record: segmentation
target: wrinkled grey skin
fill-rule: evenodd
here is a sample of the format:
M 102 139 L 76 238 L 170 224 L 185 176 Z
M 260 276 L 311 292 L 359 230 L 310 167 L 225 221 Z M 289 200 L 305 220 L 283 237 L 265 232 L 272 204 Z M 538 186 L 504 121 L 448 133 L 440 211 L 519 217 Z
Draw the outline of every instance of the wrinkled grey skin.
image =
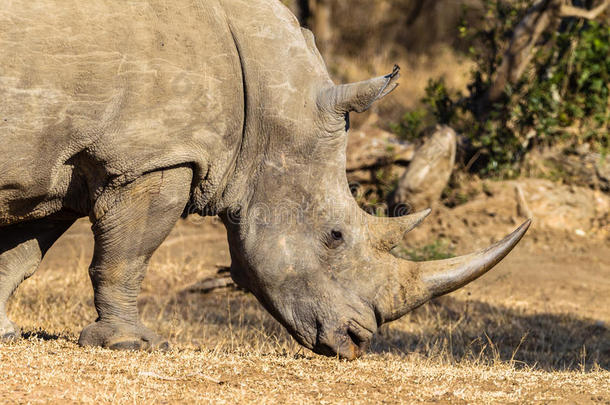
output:
M 21 281 L 32 275 L 48 248 L 78 217 L 90 217 L 96 245 L 90 271 L 98 319 L 83 330 L 78 343 L 120 349 L 164 348 L 168 343 L 140 324 L 136 301 L 149 259 L 182 214 L 219 215 L 227 227 L 234 281 L 251 291 L 301 344 L 321 354 L 353 359 L 362 354 L 378 326 L 399 317 L 433 297 L 450 292 L 485 273 L 512 249 L 527 229 L 528 222 L 504 240 L 482 252 L 441 262 L 413 263 L 394 258 L 388 251 L 427 215 L 428 211 L 399 218 L 372 218 L 358 208 L 349 191 L 345 174 L 345 154 L 349 112 L 361 112 L 395 88 L 399 72 L 354 85 L 334 86 L 309 32 L 301 29 L 289 11 L 276 0 L 195 0 L 129 2 L 60 0 L 14 1 L 0 11 L 0 306 L 0 337 L 19 337 L 19 329 L 6 316 L 5 303 Z

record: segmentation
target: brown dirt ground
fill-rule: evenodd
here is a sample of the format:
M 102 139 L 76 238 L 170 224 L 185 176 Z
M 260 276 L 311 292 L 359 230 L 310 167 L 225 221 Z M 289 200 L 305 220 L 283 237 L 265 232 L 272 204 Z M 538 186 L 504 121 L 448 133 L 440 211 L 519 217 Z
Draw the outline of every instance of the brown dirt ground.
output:
M 533 228 L 523 242 L 494 271 L 459 291 L 428 304 L 400 320 L 381 328 L 367 356 L 353 362 L 322 358 L 300 348 L 249 294 L 227 288 L 208 294 L 184 293 L 184 289 L 230 263 L 223 229 L 217 220 L 191 217 L 180 223 L 155 255 L 144 284 L 139 306 L 145 323 L 169 338 L 174 348 L 168 353 L 135 353 L 81 348 L 75 345 L 81 328 L 95 319 L 91 288 L 86 269 L 92 252 L 92 240 L 87 221 L 79 221 L 50 251 L 37 274 L 18 290 L 9 307 L 11 318 L 24 328 L 26 340 L 0 344 L 0 399 L 14 403 L 47 402 L 172 402 L 349 403 L 444 402 L 469 403 L 610 403 L 610 304 L 610 248 L 606 240 L 573 240 Z M 511 227 L 487 221 L 486 225 L 465 232 L 480 235 L 488 231 L 490 241 Z M 452 216 L 451 210 L 441 210 L 421 232 L 438 232 L 442 217 Z M 473 249 L 467 238 L 457 239 L 457 254 Z

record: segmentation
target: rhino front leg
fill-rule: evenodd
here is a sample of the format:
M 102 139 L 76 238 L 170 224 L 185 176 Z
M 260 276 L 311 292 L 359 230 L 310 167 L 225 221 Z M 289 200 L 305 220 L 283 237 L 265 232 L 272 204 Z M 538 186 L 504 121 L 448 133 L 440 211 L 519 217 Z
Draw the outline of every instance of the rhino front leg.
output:
M 20 337 L 20 330 L 13 322 L 8 319 L 6 312 L 6 303 L 18 286 L 35 272 L 48 249 L 74 222 L 74 220 L 62 220 L 42 219 L 0 228 L 0 339 L 14 339 Z
M 79 344 L 83 346 L 99 346 L 114 349 L 143 349 L 168 348 L 167 342 L 145 327 L 140 321 L 137 306 L 137 297 L 150 257 L 167 236 L 182 213 L 188 201 L 192 178 L 192 170 L 186 167 L 179 167 L 146 174 L 123 188 L 108 202 L 99 199 L 96 205 L 96 211 L 103 211 L 93 223 L 92 229 L 95 237 L 94 255 L 89 271 L 94 290 L 94 301 L 98 316 L 97 320 L 85 328 L 80 335 Z

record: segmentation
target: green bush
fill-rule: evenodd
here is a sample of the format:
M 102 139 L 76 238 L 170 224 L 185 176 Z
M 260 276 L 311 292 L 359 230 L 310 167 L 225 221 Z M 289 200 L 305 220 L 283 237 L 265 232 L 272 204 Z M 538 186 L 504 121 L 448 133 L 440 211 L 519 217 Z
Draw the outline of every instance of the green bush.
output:
M 422 261 L 440 260 L 455 257 L 453 250 L 448 240 L 444 239 L 439 239 L 427 245 L 415 248 L 407 247 L 397 247 L 392 253 L 398 257 L 417 262 Z
M 431 121 L 450 125 L 469 141 L 469 150 L 465 157 L 465 166 L 481 175 L 509 177 L 518 176 L 522 160 L 532 148 L 564 142 L 576 144 L 589 143 L 593 150 L 606 154 L 610 146 L 610 95 L 610 26 L 603 23 L 566 18 L 556 30 L 545 33 L 527 71 L 517 83 L 506 89 L 503 95 L 494 105 L 486 106 L 483 114 L 480 101 L 491 85 L 496 72 L 502 61 L 502 53 L 508 45 L 514 28 L 526 12 L 529 1 L 518 0 L 509 4 L 496 0 L 486 0 L 488 17 L 480 28 L 470 28 L 465 25 L 460 27 L 459 34 L 473 45 L 468 52 L 476 64 L 467 95 L 449 92 L 442 78 L 430 81 L 423 102 L 427 107 L 427 115 L 420 111 L 407 113 L 401 123 L 392 127 L 400 135 L 415 139 L 421 131 L 421 123 Z
M 427 112 L 421 109 L 411 111 L 407 111 L 403 116 L 399 123 L 390 123 L 390 129 L 400 138 L 409 141 L 415 141 L 419 138 L 424 126 L 424 119 L 426 118 Z

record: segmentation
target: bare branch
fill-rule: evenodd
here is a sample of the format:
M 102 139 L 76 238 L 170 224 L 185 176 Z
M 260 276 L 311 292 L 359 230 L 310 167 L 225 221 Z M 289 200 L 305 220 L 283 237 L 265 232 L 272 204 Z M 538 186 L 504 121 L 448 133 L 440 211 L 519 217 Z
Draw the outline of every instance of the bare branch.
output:
M 509 46 L 504 54 L 502 62 L 497 71 L 493 82 L 484 98 L 480 100 L 480 110 L 483 116 L 489 106 L 502 95 L 507 85 L 511 85 L 517 82 L 529 64 L 533 55 L 532 51 L 542 34 L 553 24 L 557 24 L 562 18 L 575 17 L 589 19 L 595 19 L 604 12 L 610 3 L 610 0 L 602 0 L 601 4 L 594 8 L 589 10 L 568 5 L 565 0 L 538 0 L 527 12 L 515 29 Z
M 497 100 L 503 93 L 506 85 L 516 83 L 531 60 L 533 48 L 544 31 L 556 20 L 555 16 L 557 11 L 560 6 L 556 0 L 539 0 L 528 10 L 525 16 L 520 22 L 515 29 L 510 44 L 503 57 L 502 63 L 499 67 L 494 81 L 486 97 L 485 103 L 490 104 Z
M 600 5 L 590 10 L 585 9 L 564 4 L 561 5 L 559 15 L 563 18 L 571 17 L 578 18 L 582 18 L 592 20 L 596 19 L 600 15 L 604 12 L 610 3 L 608 0 L 603 0 Z
M 181 291 L 181 293 L 195 293 L 206 294 L 218 289 L 230 288 L 235 287 L 235 284 L 231 278 L 231 277 L 226 276 L 224 277 L 212 277 L 201 280 L 190 286 Z

